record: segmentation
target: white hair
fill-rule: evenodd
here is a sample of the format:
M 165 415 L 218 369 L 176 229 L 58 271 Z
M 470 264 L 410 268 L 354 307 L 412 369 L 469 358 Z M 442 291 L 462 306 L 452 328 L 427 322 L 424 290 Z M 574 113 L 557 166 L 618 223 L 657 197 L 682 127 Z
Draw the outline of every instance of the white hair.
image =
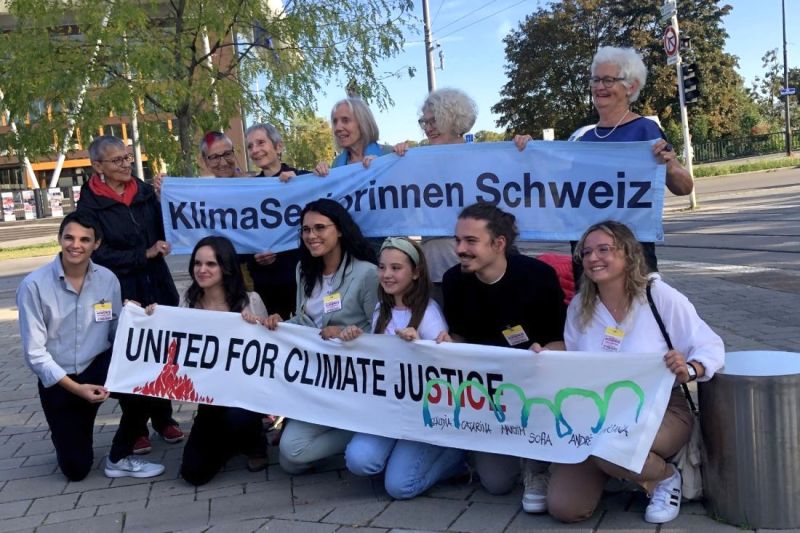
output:
M 647 69 L 640 55 L 633 48 L 621 47 L 603 46 L 598 49 L 592 61 L 591 68 L 591 74 L 594 75 L 597 67 L 602 64 L 609 63 L 615 65 L 619 68 L 619 76 L 626 79 L 621 82 L 629 89 L 631 89 L 634 81 L 638 82 L 637 87 L 631 93 L 628 98 L 629 103 L 636 101 L 647 80 Z

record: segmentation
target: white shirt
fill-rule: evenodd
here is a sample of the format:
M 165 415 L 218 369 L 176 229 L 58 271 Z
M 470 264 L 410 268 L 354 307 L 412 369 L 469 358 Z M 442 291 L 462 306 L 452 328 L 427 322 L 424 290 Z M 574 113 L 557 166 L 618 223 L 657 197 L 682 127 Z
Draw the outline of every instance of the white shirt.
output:
M 324 314 L 324 303 L 323 298 L 332 293 L 332 283 L 334 274 L 322 275 L 322 281 L 315 284 L 311 294 L 307 301 L 305 308 L 305 312 L 313 321 L 317 327 L 322 327 L 322 318 Z
M 447 325 L 443 315 L 438 305 L 434 300 L 430 300 L 417 331 L 422 340 L 435 340 L 441 331 L 447 331 Z M 408 326 L 411 319 L 411 310 L 394 307 L 391 313 L 391 318 L 384 332 L 385 334 L 394 335 L 398 329 L 402 329 Z M 379 315 L 380 303 L 376 308 L 372 320 L 372 327 L 374 332 Z
M 568 351 L 600 351 L 607 327 L 619 327 L 625 333 L 619 348 L 619 352 L 652 352 L 667 353 L 668 347 L 645 296 L 634 301 L 627 317 L 619 324 L 598 298 L 594 315 L 583 331 L 579 329 L 580 296 L 576 295 L 568 307 L 564 338 Z M 661 280 L 659 274 L 652 274 L 652 293 L 653 299 L 673 344 L 674 348 L 685 355 L 688 361 L 694 360 L 699 362 L 705 367 L 705 374 L 699 381 L 708 381 L 724 364 L 725 349 L 723 341 L 698 315 L 695 308 L 684 295 Z

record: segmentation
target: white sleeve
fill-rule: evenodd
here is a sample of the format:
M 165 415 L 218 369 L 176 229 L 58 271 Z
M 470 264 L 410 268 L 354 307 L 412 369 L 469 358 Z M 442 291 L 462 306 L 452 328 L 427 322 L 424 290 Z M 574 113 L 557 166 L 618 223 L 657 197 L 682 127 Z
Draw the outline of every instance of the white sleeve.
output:
M 442 312 L 438 305 L 434 300 L 430 301 L 417 331 L 421 339 L 426 340 L 435 340 L 442 331 L 447 331 L 448 327 Z
M 698 361 L 705 367 L 705 374 L 699 381 L 706 381 L 711 379 L 716 371 L 724 366 L 725 350 L 723 341 L 698 314 L 695 308 L 686 296 L 659 279 L 655 279 L 652 286 L 652 293 L 654 302 L 663 320 L 675 349 L 685 354 L 688 361 Z
M 268 312 L 264 303 L 260 296 L 257 292 L 248 292 L 249 304 L 246 310 L 247 310 L 254 315 L 260 318 L 265 318 L 268 316 Z

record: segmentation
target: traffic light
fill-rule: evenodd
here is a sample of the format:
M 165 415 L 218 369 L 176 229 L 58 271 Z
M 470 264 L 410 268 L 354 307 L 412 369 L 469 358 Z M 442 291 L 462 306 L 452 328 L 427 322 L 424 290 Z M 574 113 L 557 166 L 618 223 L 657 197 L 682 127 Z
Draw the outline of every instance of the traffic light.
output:
M 698 71 L 696 62 L 691 64 L 681 65 L 681 83 L 683 84 L 684 92 L 684 103 L 687 105 L 694 103 L 696 103 L 700 96 Z

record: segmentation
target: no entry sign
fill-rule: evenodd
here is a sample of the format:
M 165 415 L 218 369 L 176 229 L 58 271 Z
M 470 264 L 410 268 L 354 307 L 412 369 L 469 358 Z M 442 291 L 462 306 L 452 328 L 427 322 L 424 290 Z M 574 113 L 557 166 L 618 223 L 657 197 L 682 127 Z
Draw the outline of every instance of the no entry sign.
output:
M 677 32 L 674 26 L 668 26 L 665 30 L 663 38 L 663 44 L 668 60 L 668 64 L 673 64 L 677 62 L 678 58 L 678 54 L 679 42 Z

